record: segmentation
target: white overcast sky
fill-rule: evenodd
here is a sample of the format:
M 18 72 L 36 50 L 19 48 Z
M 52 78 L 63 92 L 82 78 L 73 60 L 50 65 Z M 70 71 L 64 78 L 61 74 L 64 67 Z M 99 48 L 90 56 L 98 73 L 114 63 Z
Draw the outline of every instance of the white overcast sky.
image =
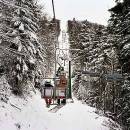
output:
M 114 0 L 54 0 L 55 4 L 56 18 L 60 19 L 62 24 L 62 26 L 64 26 L 66 21 L 69 20 L 73 20 L 71 19 L 76 18 L 76 20 L 87 20 L 95 23 L 95 22 L 100 24 L 107 25 L 107 22 L 110 16 L 110 12 L 109 14 L 108 9 L 114 6 Z M 53 16 L 52 13 L 52 8 L 51 1 L 53 0 L 39 0 L 41 4 L 43 4 L 46 11 L 51 17 Z

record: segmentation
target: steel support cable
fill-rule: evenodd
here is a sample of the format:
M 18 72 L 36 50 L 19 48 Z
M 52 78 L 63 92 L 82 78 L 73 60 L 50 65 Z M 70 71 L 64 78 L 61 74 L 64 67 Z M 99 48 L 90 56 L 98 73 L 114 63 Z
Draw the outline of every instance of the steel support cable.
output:
M 58 26 L 57 25 L 55 13 L 54 0 L 52 0 L 52 4 L 53 14 L 53 19 L 55 24 L 55 28 L 54 33 L 56 33 L 55 37 L 56 39 L 56 41 L 54 41 L 54 48 L 55 50 L 54 51 L 55 55 L 54 53 L 55 57 L 55 68 L 54 73 L 55 71 L 54 78 L 54 87 L 55 85 L 54 90 L 54 99 L 56 95 L 56 75 L 57 69 L 56 71 L 57 67 L 57 45 L 56 45 L 58 40 L 57 29 Z
M 56 17 L 55 16 L 55 9 L 54 4 L 54 0 L 52 0 L 52 5 L 53 11 L 53 15 L 54 21 Z

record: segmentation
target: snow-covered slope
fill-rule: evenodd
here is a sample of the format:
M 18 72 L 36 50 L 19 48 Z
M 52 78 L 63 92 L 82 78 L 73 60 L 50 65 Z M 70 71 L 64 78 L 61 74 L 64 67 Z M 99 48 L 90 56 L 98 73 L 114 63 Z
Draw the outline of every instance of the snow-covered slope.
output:
M 16 97 L 12 95 L 7 103 L 0 101 L 0 130 L 111 130 L 109 127 L 110 121 L 108 118 L 100 116 L 94 113 L 95 109 L 83 104 L 75 99 L 74 98 L 74 103 L 69 102 L 55 113 L 53 112 L 55 111 L 48 111 L 51 109 L 56 106 L 51 106 L 51 108 L 47 108 L 45 107 L 45 103 L 43 99 L 41 99 L 40 94 L 38 91 L 37 94 L 34 94 L 30 97 L 25 100 L 26 99 Z M 113 130 L 119 130 L 121 129 L 117 128 Z

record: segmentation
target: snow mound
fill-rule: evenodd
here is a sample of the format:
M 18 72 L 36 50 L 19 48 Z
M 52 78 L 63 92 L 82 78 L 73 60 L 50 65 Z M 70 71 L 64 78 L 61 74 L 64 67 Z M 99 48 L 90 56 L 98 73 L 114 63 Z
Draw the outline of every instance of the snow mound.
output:
M 74 103 L 69 102 L 64 106 L 59 109 L 60 110 L 55 113 L 53 113 L 48 110 L 52 109 L 56 106 L 51 106 L 51 108 L 47 108 L 45 107 L 45 103 L 43 99 L 41 99 L 40 94 L 38 91 L 37 94 L 33 94 L 25 100 L 24 98 L 19 98 L 13 95 L 10 96 L 8 103 L 7 103 L 0 101 L 0 130 L 110 130 L 110 127 L 107 125 L 109 121 L 110 122 L 108 118 L 100 116 L 95 113 L 95 109 L 83 104 L 75 99 L 74 98 Z M 113 130 L 120 130 L 120 128 L 117 128 Z

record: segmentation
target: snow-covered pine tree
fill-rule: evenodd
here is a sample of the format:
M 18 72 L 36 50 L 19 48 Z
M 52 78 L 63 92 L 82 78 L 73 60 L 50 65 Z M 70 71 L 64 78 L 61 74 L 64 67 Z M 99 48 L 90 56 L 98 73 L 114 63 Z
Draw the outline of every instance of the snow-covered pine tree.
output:
M 87 20 L 83 21 L 76 21 L 75 19 L 72 21 L 68 21 L 68 28 L 69 36 L 70 48 L 75 49 L 79 49 L 82 51 L 71 51 L 71 58 L 72 58 L 74 62 L 74 66 L 73 67 L 75 72 L 73 73 L 77 73 L 76 77 L 79 77 L 78 76 L 77 69 L 93 72 L 100 73 L 102 73 L 103 69 L 103 64 L 104 60 L 103 53 L 106 46 L 107 36 L 107 32 L 105 27 L 104 26 L 88 22 Z M 99 78 L 93 78 L 88 75 L 81 75 L 80 81 L 77 80 L 77 78 L 76 78 L 76 82 L 78 83 L 80 82 L 80 85 L 74 85 L 74 87 L 73 89 L 77 91 L 76 92 L 80 98 L 81 99 L 85 100 L 85 101 L 93 106 L 102 106 L 97 104 L 101 103 L 100 102 L 100 95 L 102 94 L 100 90 L 101 90 L 101 86 L 97 84 L 99 84 Z M 75 87 L 79 87 L 77 88 L 75 88 Z
M 1 42 L 0 46 L 7 50 L 8 49 L 10 53 L 8 54 L 12 54 L 16 56 L 10 62 L 9 67 L 7 67 L 9 70 L 8 77 L 10 85 L 11 84 L 13 92 L 16 94 L 22 94 L 23 91 L 26 91 L 28 85 L 27 85 L 30 80 L 30 83 L 34 83 L 34 79 L 37 72 L 38 71 L 37 64 L 39 60 L 43 60 L 43 58 L 41 54 L 41 46 L 38 40 L 37 33 L 39 26 L 38 28 L 39 14 L 39 10 L 35 4 L 33 0 L 13 0 L 9 2 L 7 1 L 9 0 L 3 0 L 5 1 L 0 1 L 1 3 L 0 13 L 2 17 L 1 20 L 1 30 L 0 28 L 1 36 Z M 3 65 L 5 64 L 4 62 Z
M 129 24 L 130 20 L 130 1 L 128 0 L 124 0 L 122 1 L 115 1 L 117 2 L 115 6 L 109 10 L 111 13 L 111 17 L 109 21 L 108 31 L 112 34 L 113 43 L 113 47 L 114 45 L 118 51 L 118 54 L 119 58 L 118 58 L 121 70 L 121 71 L 123 75 L 126 80 L 124 81 L 124 85 L 121 85 L 121 83 L 118 87 L 119 98 L 116 100 L 118 100 L 116 104 L 118 110 L 116 112 L 118 119 L 121 123 L 123 125 L 127 128 L 125 129 L 128 130 L 130 129 L 129 117 L 130 118 L 129 112 L 130 106 L 128 102 L 129 102 L 129 84 L 130 78 L 129 80 L 130 66 L 129 68 L 130 60 L 129 62 L 130 56 L 130 42 L 129 44 L 130 38 L 130 28 Z
M 130 79 L 129 78 L 124 81 L 124 85 L 121 86 L 121 93 L 120 91 L 121 95 L 121 96 L 119 100 L 120 107 L 120 111 L 119 118 L 122 125 L 123 123 L 124 128 L 128 130 L 130 129 L 130 101 L 129 103 L 130 97 Z
M 25 91 L 31 87 L 28 86 L 38 86 L 34 83 L 38 81 L 40 77 L 45 77 L 51 73 L 54 69 L 53 70 L 54 64 L 54 53 L 55 48 L 58 44 L 58 38 L 60 31 L 60 25 L 59 20 L 48 20 L 45 14 L 42 12 L 40 7 L 36 5 L 35 0 L 11 0 L 9 3 L 8 0 L 2 0 L 4 1 L 0 1 L 1 5 L 0 10 L 0 17 L 1 15 L 0 22 L 0 33 L 1 38 L 0 42 L 1 56 L 0 58 L 1 62 L 1 71 L 6 70 L 7 75 L 9 83 L 11 84 L 13 92 L 16 94 L 22 94 L 23 91 Z
M 129 11 L 130 13 L 130 4 L 129 0 L 123 0 L 123 2 L 117 2 L 116 6 L 112 8 L 109 10 L 111 13 L 111 19 L 109 20 L 109 24 L 108 29 L 111 34 L 113 34 L 113 40 L 114 38 L 113 45 L 118 48 L 119 53 L 119 57 L 120 63 L 123 68 L 122 67 L 123 73 L 128 72 L 129 72 L 130 68 L 129 70 L 129 35 L 130 29 L 129 24 L 130 16 Z

